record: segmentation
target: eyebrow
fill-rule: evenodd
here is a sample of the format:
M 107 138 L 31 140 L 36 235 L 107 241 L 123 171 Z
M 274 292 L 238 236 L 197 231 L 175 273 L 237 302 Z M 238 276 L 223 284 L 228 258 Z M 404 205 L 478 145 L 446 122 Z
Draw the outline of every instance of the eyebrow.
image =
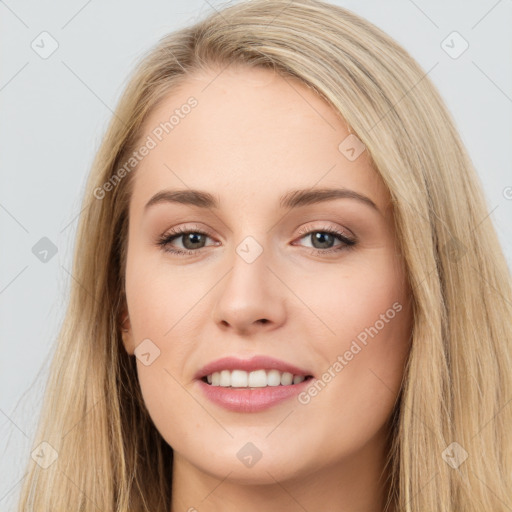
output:
M 279 203 L 281 208 L 286 209 L 290 209 L 297 208 L 312 204 L 316 204 L 330 200 L 347 198 L 356 200 L 366 205 L 379 212 L 377 205 L 370 198 L 350 189 L 340 188 L 319 188 L 315 189 L 301 189 L 289 191 L 282 196 Z M 185 189 L 181 190 L 163 190 L 152 196 L 145 206 L 146 212 L 151 206 L 162 203 L 177 203 L 194 206 L 207 209 L 219 209 L 219 202 L 215 196 L 207 192 L 193 189 Z

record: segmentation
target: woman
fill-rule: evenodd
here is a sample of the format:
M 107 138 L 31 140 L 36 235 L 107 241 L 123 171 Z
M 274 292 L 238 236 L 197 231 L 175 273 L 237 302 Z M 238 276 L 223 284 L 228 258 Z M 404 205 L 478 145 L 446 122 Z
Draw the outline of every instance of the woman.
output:
M 414 60 L 382 31 L 346 10 L 316 0 L 256 0 L 229 7 L 190 27 L 169 35 L 140 63 L 119 104 L 91 171 L 77 238 L 71 299 L 54 360 L 32 461 L 18 510 L 213 511 L 255 510 L 446 511 L 503 511 L 511 509 L 512 450 L 508 436 L 511 420 L 511 280 L 473 165 L 435 88 Z

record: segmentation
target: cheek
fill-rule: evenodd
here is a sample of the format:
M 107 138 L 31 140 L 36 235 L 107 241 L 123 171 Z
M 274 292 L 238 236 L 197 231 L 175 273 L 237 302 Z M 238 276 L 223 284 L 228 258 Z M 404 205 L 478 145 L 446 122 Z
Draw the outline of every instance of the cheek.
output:
M 370 268 L 345 275 L 337 283 L 331 282 L 328 293 L 317 290 L 315 307 L 321 317 L 329 327 L 327 331 L 319 321 L 315 324 L 316 328 L 325 332 L 324 336 L 318 338 L 315 349 L 319 360 L 324 361 L 324 372 L 318 376 L 318 382 L 300 397 L 301 408 L 295 413 L 295 420 L 305 425 L 316 415 L 320 416 L 326 411 L 332 411 L 319 428 L 323 439 L 340 439 L 338 446 L 325 446 L 320 439 L 311 449 L 326 461 L 335 461 L 343 453 L 366 444 L 380 434 L 392 412 L 400 389 L 404 367 L 409 348 L 410 326 L 410 309 L 406 294 L 399 278 L 395 279 L 390 267 Z M 383 268 L 388 270 L 382 275 Z M 317 287 L 322 284 L 316 281 Z
M 320 321 L 308 322 L 311 330 L 314 323 L 316 331 L 310 330 L 309 337 L 313 339 L 314 331 L 320 342 L 314 347 L 319 359 L 324 363 L 324 372 L 320 379 L 318 397 L 304 397 L 304 403 L 311 399 L 324 406 L 334 403 L 340 403 L 340 408 L 353 414 L 365 416 L 363 423 L 371 419 L 377 426 L 391 410 L 400 387 L 405 363 L 410 348 L 411 320 L 410 302 L 402 271 L 397 265 L 392 253 L 383 251 L 380 257 L 372 256 L 371 264 L 366 265 L 358 259 L 357 264 L 342 266 L 337 274 L 331 270 L 324 275 L 316 275 L 314 280 L 305 283 L 301 293 L 308 297 L 308 304 Z
M 176 420 L 186 411 L 192 411 L 191 416 L 202 414 L 200 408 L 185 389 L 181 372 L 190 358 L 190 354 L 197 350 L 190 325 L 198 322 L 197 315 L 207 315 L 202 305 L 197 303 L 206 292 L 201 289 L 201 281 L 194 282 L 194 286 L 190 286 L 190 276 L 186 279 L 181 277 L 179 271 L 167 272 L 161 264 L 145 260 L 134 252 L 127 263 L 126 292 L 135 347 L 144 347 L 144 353 L 149 353 L 148 357 L 137 358 L 137 367 L 138 379 L 145 405 L 155 426 L 169 445 L 175 446 L 178 441 L 190 437 L 190 422 Z
M 296 282 L 302 283 L 295 288 L 298 296 L 305 298 L 305 302 L 316 315 L 319 321 L 317 335 L 333 341 L 327 345 L 341 350 L 346 343 L 359 335 L 364 340 L 366 329 L 375 326 L 382 335 L 379 339 L 389 341 L 381 345 L 400 341 L 398 336 L 394 336 L 402 324 L 407 322 L 407 311 L 408 293 L 406 289 L 403 269 L 399 267 L 393 251 L 381 248 L 363 257 L 356 255 L 336 265 L 329 266 L 310 279 Z
M 166 343 L 180 327 L 183 321 L 188 322 L 189 312 L 201 297 L 202 287 L 207 287 L 199 279 L 191 283 L 191 275 L 180 271 L 186 267 L 178 267 L 170 268 L 156 250 L 144 250 L 134 247 L 132 253 L 128 256 L 126 275 L 126 293 L 132 327 L 137 339 L 151 338 Z

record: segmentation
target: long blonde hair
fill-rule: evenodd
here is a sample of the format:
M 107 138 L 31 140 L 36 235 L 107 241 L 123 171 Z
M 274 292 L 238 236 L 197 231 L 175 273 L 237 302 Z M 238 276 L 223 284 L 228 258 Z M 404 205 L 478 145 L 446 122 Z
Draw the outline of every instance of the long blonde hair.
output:
M 316 0 L 255 0 L 236 4 L 164 37 L 139 63 L 117 107 L 94 162 L 87 185 L 74 254 L 70 300 L 53 359 L 34 447 L 45 441 L 56 451 L 57 459 L 45 469 L 30 459 L 18 511 L 94 510 L 169 512 L 171 497 L 172 451 L 153 425 L 145 407 L 138 384 L 135 358 L 126 354 L 121 341 L 119 316 L 125 304 L 124 288 L 128 211 L 134 169 L 100 198 L 95 191 L 115 175 L 137 145 L 144 120 L 164 96 L 186 80 L 190 73 L 216 65 L 219 70 L 231 64 L 271 68 L 285 76 L 298 78 L 334 108 L 364 145 L 392 197 L 396 230 L 411 286 L 414 316 L 411 347 L 400 395 L 394 412 L 388 464 L 390 489 L 388 503 L 403 512 L 503 512 L 509 510 L 512 485 L 511 400 L 512 282 L 507 264 L 491 221 L 478 177 L 444 104 L 427 74 L 404 49 L 378 28 L 345 9 Z

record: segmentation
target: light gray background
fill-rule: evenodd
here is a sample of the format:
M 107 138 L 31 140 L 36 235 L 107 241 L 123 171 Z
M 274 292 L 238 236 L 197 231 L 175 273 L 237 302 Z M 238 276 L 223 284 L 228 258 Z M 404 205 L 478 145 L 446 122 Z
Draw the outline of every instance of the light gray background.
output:
M 1 111 L 0 242 L 0 511 L 12 510 L 24 473 L 26 460 L 32 450 L 32 441 L 47 373 L 46 367 L 65 309 L 70 281 L 71 257 L 85 179 L 113 109 L 136 59 L 163 35 L 197 19 L 229 2 L 198 0 L 152 0 L 145 2 L 82 0 L 45 2 L 0 0 L 0 105 Z M 366 1 L 340 0 L 332 2 L 354 11 L 376 24 L 402 44 L 422 66 L 439 89 L 450 110 L 483 183 L 490 213 L 510 265 L 512 269 L 512 58 L 512 0 L 433 1 L 421 0 Z M 458 31 L 470 46 L 461 56 L 453 60 L 440 45 L 451 32 Z M 45 30 L 58 42 L 58 49 L 45 60 L 30 47 Z M 31 251 L 40 238 L 47 237 L 59 248 L 57 254 L 44 264 Z

